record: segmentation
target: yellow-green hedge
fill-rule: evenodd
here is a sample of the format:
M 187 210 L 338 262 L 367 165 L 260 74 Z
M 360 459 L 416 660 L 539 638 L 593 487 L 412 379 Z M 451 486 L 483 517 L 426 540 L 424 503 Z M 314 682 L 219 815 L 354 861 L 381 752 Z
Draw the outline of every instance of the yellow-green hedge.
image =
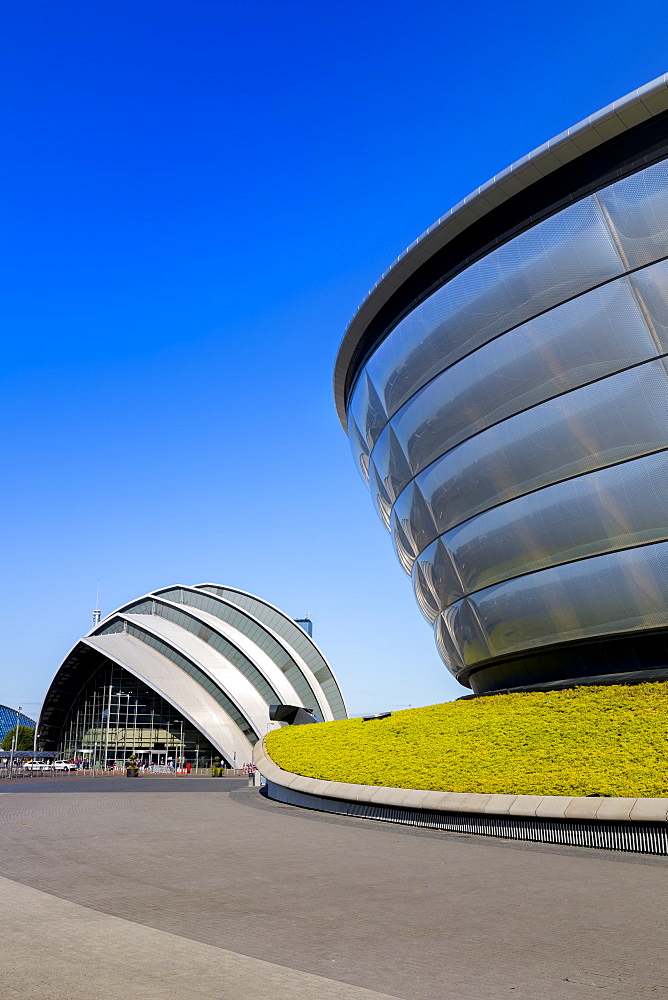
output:
M 561 795 L 668 796 L 668 683 L 656 682 L 631 686 L 584 686 L 564 691 L 505 694 L 396 712 L 389 719 L 364 722 L 360 719 L 279 729 L 268 734 L 265 746 L 273 760 L 284 769 L 307 776 L 363 784 L 463 792 Z

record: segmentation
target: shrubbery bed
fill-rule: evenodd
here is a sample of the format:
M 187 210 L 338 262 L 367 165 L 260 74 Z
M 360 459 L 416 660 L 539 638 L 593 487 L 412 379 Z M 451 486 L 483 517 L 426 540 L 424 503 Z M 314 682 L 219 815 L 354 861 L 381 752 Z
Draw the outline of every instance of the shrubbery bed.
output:
M 284 728 L 268 733 L 266 748 L 276 763 L 284 769 L 307 776 L 363 784 L 463 792 L 562 795 L 592 795 L 643 797 L 668 796 L 668 681 L 628 686 L 585 686 L 562 691 L 497 695 L 396 712 L 389 718 L 364 722 L 360 719 Z

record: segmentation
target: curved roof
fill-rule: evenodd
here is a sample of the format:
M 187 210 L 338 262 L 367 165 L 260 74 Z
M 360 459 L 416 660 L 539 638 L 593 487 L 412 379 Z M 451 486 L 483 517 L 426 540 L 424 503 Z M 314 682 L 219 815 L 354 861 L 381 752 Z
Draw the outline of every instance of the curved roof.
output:
M 36 722 L 22 713 L 19 715 L 16 709 L 9 706 L 0 705 L 0 741 L 16 726 L 17 714 L 19 719 L 19 725 L 34 727 Z
M 631 135 L 668 111 L 668 74 L 664 74 L 575 125 L 528 154 L 475 190 L 440 218 L 398 257 L 368 293 L 349 324 L 338 351 L 334 377 L 334 389 L 337 411 L 343 427 L 347 430 L 346 403 L 352 381 L 365 356 L 378 344 L 388 330 L 415 302 L 416 297 L 431 290 L 436 273 L 428 265 L 439 254 L 446 260 L 445 250 L 451 245 L 450 266 L 466 264 L 469 252 L 480 255 L 490 249 L 490 241 L 508 239 L 522 222 L 535 221 L 534 213 L 556 210 L 565 195 L 554 182 L 556 174 L 566 168 L 571 189 L 587 183 L 587 171 L 577 173 L 576 167 L 587 157 L 600 178 L 606 171 L 631 172 L 634 168 Z M 591 162 L 598 150 L 623 136 L 629 136 L 629 144 L 619 144 L 618 163 Z M 541 187 L 542 204 L 537 205 L 526 197 L 515 218 L 509 208 L 512 201 L 519 202 L 529 189 Z M 412 283 L 410 296 L 397 297 L 399 289 Z M 466 242 L 462 237 L 476 226 L 476 240 Z M 369 330 L 375 326 L 374 338 L 365 345 Z M 574 195 L 583 196 L 584 187 Z M 441 273 L 448 272 L 445 262 Z M 652 143 L 645 142 L 643 152 Z
M 116 609 L 81 639 L 64 659 L 49 688 L 39 720 L 40 738 L 47 743 L 55 741 L 79 692 L 103 661 L 112 661 L 146 684 L 187 718 L 227 759 L 246 759 L 251 745 L 267 731 L 269 704 L 292 704 L 309 708 L 326 721 L 347 717 L 339 687 L 325 658 L 311 638 L 283 612 L 249 593 L 205 583 L 196 587 L 179 585 L 159 589 Z

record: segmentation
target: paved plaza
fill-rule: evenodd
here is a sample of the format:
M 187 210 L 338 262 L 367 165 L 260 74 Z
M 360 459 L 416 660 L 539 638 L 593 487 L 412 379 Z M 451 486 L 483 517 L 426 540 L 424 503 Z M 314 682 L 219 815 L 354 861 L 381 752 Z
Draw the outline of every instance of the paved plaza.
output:
M 0 970 L 0 997 L 51 1000 L 160 1000 L 173 996 L 191 1000 L 493 1000 L 546 1000 L 668 997 L 665 940 L 668 862 L 664 859 L 519 843 L 399 827 L 308 812 L 270 802 L 239 780 L 184 777 L 98 778 L 67 777 L 0 784 L 0 895 L 3 917 L 3 959 Z

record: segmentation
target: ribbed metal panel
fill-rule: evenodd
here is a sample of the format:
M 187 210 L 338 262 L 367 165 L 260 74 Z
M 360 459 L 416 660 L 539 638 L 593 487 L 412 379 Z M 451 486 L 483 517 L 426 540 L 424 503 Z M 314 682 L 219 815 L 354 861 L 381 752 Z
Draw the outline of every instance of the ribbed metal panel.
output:
M 655 823 L 541 819 L 533 817 L 499 816 L 480 814 L 450 813 L 378 805 L 327 798 L 289 789 L 267 780 L 267 794 L 271 799 L 292 805 L 319 811 L 418 827 L 525 841 L 666 856 L 668 852 L 668 824 Z

